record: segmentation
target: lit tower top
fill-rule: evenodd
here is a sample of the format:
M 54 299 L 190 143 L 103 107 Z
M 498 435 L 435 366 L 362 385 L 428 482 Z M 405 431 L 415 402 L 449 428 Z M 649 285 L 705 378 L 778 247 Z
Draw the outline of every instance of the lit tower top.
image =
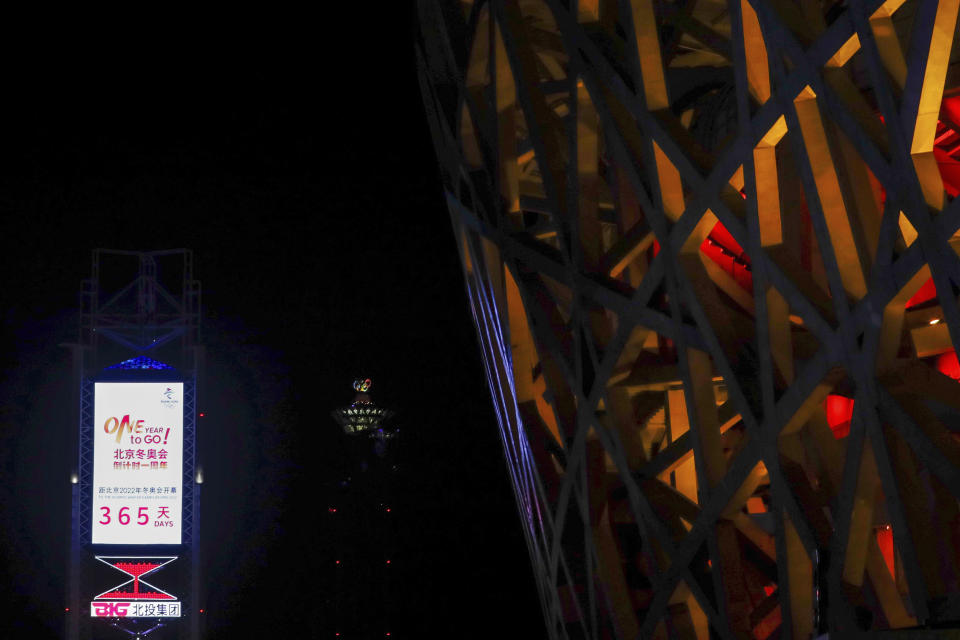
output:
M 384 424 L 394 415 L 393 411 L 374 404 L 368 393 L 373 383 L 370 378 L 354 380 L 353 387 L 357 393 L 350 406 L 337 409 L 332 412 L 333 417 L 343 428 L 345 433 L 349 435 L 358 434 L 366 434 L 380 438 L 392 436 L 384 431 Z

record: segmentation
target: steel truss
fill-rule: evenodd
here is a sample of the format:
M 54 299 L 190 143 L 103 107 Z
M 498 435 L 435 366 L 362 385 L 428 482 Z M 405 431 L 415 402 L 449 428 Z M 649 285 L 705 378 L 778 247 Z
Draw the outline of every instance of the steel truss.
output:
M 954 48 L 959 0 L 729 0 L 420 1 L 416 49 L 423 95 L 511 476 L 552 638 L 769 638 L 960 626 L 960 371 L 955 350 L 960 340 L 960 202 L 954 169 L 960 135 L 952 98 L 960 84 Z

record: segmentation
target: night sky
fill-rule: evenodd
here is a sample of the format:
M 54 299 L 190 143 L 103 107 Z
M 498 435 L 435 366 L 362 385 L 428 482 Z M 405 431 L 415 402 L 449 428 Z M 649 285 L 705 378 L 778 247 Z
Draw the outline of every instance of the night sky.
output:
M 91 249 L 194 249 L 195 276 L 202 282 L 206 363 L 201 388 L 200 457 L 205 477 L 202 518 L 207 637 L 329 637 L 331 630 L 311 605 L 329 576 L 330 539 L 324 527 L 330 484 L 342 471 L 345 449 L 329 411 L 352 401 L 354 376 L 372 376 L 374 400 L 397 410 L 403 433 L 404 470 L 400 540 L 406 548 L 400 606 L 407 612 L 409 638 L 543 637 L 542 617 L 508 478 L 416 78 L 412 39 L 413 8 L 403 1 L 375 7 L 349 2 L 318 16 L 249 17 L 245 24 L 191 19 L 116 32 L 39 27 L 9 34 L 0 47 L 3 120 L 0 124 L 0 240 L 3 256 L 0 410 L 0 582 L 3 598 L 0 638 L 58 638 L 62 630 L 69 529 L 69 440 L 76 432 L 69 350 L 60 345 L 77 339 L 79 282 L 90 275 Z

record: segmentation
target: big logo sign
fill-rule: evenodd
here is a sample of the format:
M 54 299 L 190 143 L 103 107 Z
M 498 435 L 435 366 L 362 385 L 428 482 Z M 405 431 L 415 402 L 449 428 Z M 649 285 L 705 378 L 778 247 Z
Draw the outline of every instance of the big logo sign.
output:
M 96 596 L 91 603 L 91 617 L 130 617 L 134 618 L 153 617 L 181 617 L 181 604 L 174 596 L 142 579 L 177 559 L 174 557 L 118 557 L 96 556 L 96 559 L 128 576 L 127 580 Z

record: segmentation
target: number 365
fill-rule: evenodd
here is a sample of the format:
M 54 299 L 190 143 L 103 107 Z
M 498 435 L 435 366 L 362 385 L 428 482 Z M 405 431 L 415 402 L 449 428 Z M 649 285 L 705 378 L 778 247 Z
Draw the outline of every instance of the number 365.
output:
M 122 507 L 117 514 L 117 522 L 121 525 L 128 525 L 131 521 L 131 517 L 129 513 L 130 507 Z M 147 524 L 149 520 L 147 513 L 149 507 L 139 507 L 137 514 L 137 524 L 142 526 Z M 104 506 L 100 507 L 101 513 L 101 518 L 98 523 L 102 525 L 107 525 L 111 523 L 111 511 L 109 507 Z

